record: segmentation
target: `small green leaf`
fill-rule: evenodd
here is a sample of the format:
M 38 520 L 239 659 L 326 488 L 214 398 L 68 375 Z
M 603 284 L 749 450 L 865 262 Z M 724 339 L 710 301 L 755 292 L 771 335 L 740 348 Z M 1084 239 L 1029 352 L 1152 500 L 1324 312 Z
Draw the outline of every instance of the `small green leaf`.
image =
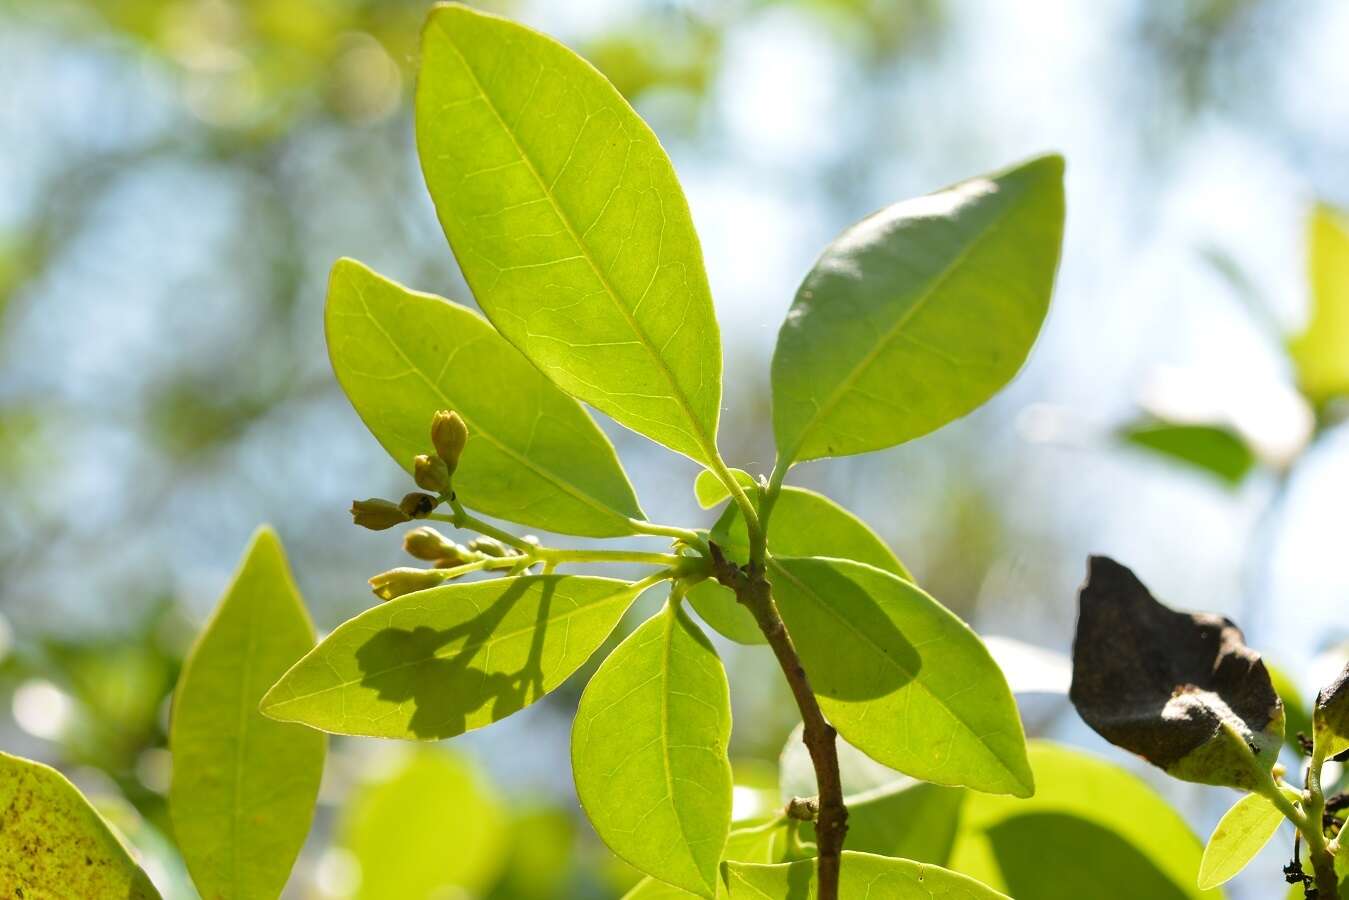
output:
M 235 578 L 188 656 L 174 698 L 170 743 L 173 759 L 170 807 L 176 840 L 198 890 L 204 897 L 273 898 L 281 894 L 311 825 L 324 763 L 327 737 L 298 726 L 266 719 L 257 708 L 271 684 L 314 645 L 314 632 L 275 532 L 263 527 L 254 536 Z
M 1063 158 L 1047 155 L 999 173 L 966 181 L 928 196 L 892 205 L 851 227 L 829 246 L 801 285 L 780 334 L 772 365 L 773 419 L 780 461 L 792 462 L 878 450 L 922 436 L 976 409 L 1008 383 L 1025 361 L 1046 313 L 1058 263 L 1064 221 Z
M 1220 891 L 1202 891 L 1195 886 L 1201 858 L 1201 844 L 1181 817 L 1142 780 L 1119 767 L 1081 752 L 1042 741 L 1032 741 L 1028 750 L 1037 788 L 1035 796 L 1024 800 L 967 791 L 955 846 L 948 866 L 1017 898 L 1089 898 L 1096 900 L 1218 900 Z
M 724 860 L 755 863 L 773 863 L 782 861 L 786 838 L 786 824 L 784 819 L 778 818 L 770 821 L 746 826 L 730 831 L 722 856 Z M 683 889 L 647 876 L 624 896 L 621 900 L 679 900 L 698 896 Z M 718 877 L 717 895 L 719 899 L 728 897 L 724 881 Z
M 1223 425 L 1173 424 L 1149 420 L 1128 426 L 1120 432 L 1120 438 L 1125 442 L 1202 471 L 1231 486 L 1238 486 L 1254 467 L 1257 461 L 1254 452 L 1236 431 Z
M 701 470 L 695 480 L 694 490 L 697 501 L 703 509 L 709 509 L 729 498 L 730 494 L 721 479 L 710 469 Z M 751 474 L 739 469 L 730 469 L 731 474 L 738 483 L 748 491 L 752 492 L 757 490 L 757 484 Z
M 1247 794 L 1229 809 L 1219 821 L 1204 850 L 1197 881 L 1198 887 L 1205 890 L 1219 886 L 1237 875 L 1269 842 L 1285 820 L 1283 814 L 1266 798 L 1256 794 Z
M 561 44 L 531 29 L 454 3 L 434 7 L 426 23 L 415 107 L 418 151 L 426 181 L 448 239 L 478 303 L 499 330 L 559 386 L 636 431 L 704 464 L 716 458 L 715 440 L 721 399 L 721 347 L 701 250 L 682 189 L 658 139 L 600 72 Z
M 142 869 L 133 860 L 124 845 L 84 797 L 62 774 L 44 765 L 0 752 L 0 885 L 6 897 L 39 899 L 63 897 L 114 898 L 121 900 L 159 900 L 160 896 Z
M 476 313 L 436 296 L 408 290 L 354 261 L 341 259 L 332 269 L 326 312 L 327 339 L 332 368 L 357 413 L 393 459 L 411 474 L 416 455 L 431 453 L 431 419 L 440 408 L 456 411 L 469 426 L 469 442 L 453 480 L 462 503 L 493 516 L 562 533 L 596 536 L 633 534 L 629 519 L 644 517 L 611 444 L 581 405 L 556 387 Z
M 986 648 L 964 622 L 911 583 L 873 566 L 838 559 L 775 558 L 768 569 L 777 602 L 825 714 L 841 736 L 879 762 L 924 781 L 1026 797 L 1034 792 L 1034 781 L 1027 759 L 1022 725 L 1010 689 Z
M 577 710 L 572 739 L 572 761 L 579 801 L 600 837 L 619 856 L 647 874 L 706 898 L 715 897 L 718 867 L 731 822 L 732 776 L 727 750 L 731 726 L 729 690 L 724 669 L 713 647 L 673 599 L 666 608 L 637 629 L 612 652 L 588 684 Z
M 1349 663 L 1335 680 L 1318 694 L 1314 715 L 1315 753 L 1324 758 L 1334 757 L 1349 749 Z
M 261 701 L 264 714 L 281 721 L 295 721 L 332 733 L 436 741 L 493 723 L 534 702 L 561 684 L 600 647 L 637 595 L 633 584 L 612 579 L 573 575 L 544 575 L 455 584 L 412 593 L 374 607 L 343 624 L 289 670 Z
M 875 900 L 1007 900 L 1004 895 L 962 874 L 928 864 L 864 853 L 846 851 L 842 854 L 839 890 L 839 897 Z M 731 900 L 814 900 L 817 896 L 816 861 L 812 859 L 785 864 L 763 865 L 729 862 L 725 865 Z
M 1300 388 L 1315 405 L 1340 396 L 1349 395 L 1349 225 L 1341 212 L 1323 205 L 1314 210 L 1308 223 L 1309 273 L 1312 306 L 1306 329 L 1289 341 L 1289 350 L 1297 369 Z
M 337 844 L 349 852 L 360 868 L 359 887 L 352 900 L 380 900 L 482 895 L 494 885 L 507 860 L 509 836 L 505 810 L 499 797 L 466 758 L 439 749 L 416 748 L 380 779 L 360 785 L 353 793 L 337 827 Z
M 773 511 L 767 544 L 769 551 L 778 556 L 813 556 L 845 558 L 867 563 L 912 581 L 912 576 L 883 540 L 859 518 L 824 495 L 803 488 L 783 487 Z M 752 615 L 737 602 L 732 592 L 714 580 L 700 582 L 689 594 L 690 603 L 704 621 L 724 636 L 743 644 L 764 644 L 765 640 Z M 737 506 L 731 504 L 724 512 L 712 531 L 712 539 L 718 542 L 728 557 L 742 563 L 747 562 L 749 552 L 747 532 Z

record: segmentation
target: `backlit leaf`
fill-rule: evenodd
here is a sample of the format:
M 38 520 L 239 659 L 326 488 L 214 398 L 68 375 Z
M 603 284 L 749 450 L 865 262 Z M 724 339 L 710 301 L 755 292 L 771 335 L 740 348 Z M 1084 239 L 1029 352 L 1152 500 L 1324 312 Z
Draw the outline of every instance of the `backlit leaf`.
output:
M 160 896 L 142 869 L 132 859 L 124 845 L 78 790 L 60 773 L 44 765 L 0 752 L 0 884 L 7 897 L 55 900 L 59 897 L 116 898 L 120 900 L 158 900 Z
M 435 7 L 426 24 L 416 102 L 417 143 L 424 175 L 447 237 L 478 303 L 499 330 L 559 386 L 636 431 L 703 463 L 713 460 L 721 394 L 720 338 L 697 236 L 675 172 L 654 134 L 602 74 L 566 47 L 526 27 L 455 3 Z
M 170 738 L 173 762 L 170 804 L 175 836 L 197 889 L 205 897 L 274 898 L 280 895 L 310 828 L 324 765 L 327 736 L 302 727 L 268 719 L 258 711 L 259 702 L 274 682 L 314 645 L 314 633 L 276 534 L 265 527 L 256 534 L 233 581 L 187 658 L 175 693 Z
M 730 831 L 722 859 L 754 863 L 773 863 L 783 861 L 786 838 L 786 825 L 782 817 L 771 821 L 743 827 Z M 646 877 L 624 896 L 622 900 L 679 900 L 683 898 L 691 898 L 697 895 L 651 877 Z M 717 896 L 720 900 L 728 896 L 724 880 L 718 877 Z
M 1229 809 L 1218 823 L 1205 848 L 1197 881 L 1201 889 L 1215 888 L 1236 876 L 1269 842 L 1285 820 L 1283 814 L 1266 798 L 1256 794 L 1247 794 Z
M 962 874 L 928 864 L 870 854 L 844 851 L 841 863 L 839 897 L 875 900 L 1008 900 L 1004 895 Z M 731 900 L 813 900 L 817 897 L 816 862 L 812 859 L 787 864 L 759 865 L 731 862 L 725 864 Z
M 729 498 L 730 494 L 725 485 L 717 475 L 709 469 L 701 470 L 695 480 L 694 491 L 699 504 L 703 509 L 708 509 Z M 753 476 L 740 469 L 730 469 L 731 475 L 748 492 L 757 491 L 757 486 Z
M 1306 328 L 1289 342 L 1289 350 L 1297 370 L 1300 388 L 1315 403 L 1321 403 L 1338 396 L 1349 394 L 1349 224 L 1343 214 L 1326 206 L 1317 206 L 1308 222 L 1309 274 L 1311 293 L 1311 309 Z
M 723 666 L 711 645 L 677 603 L 672 603 L 632 633 L 608 657 L 587 686 L 577 711 L 572 738 L 572 761 L 579 800 L 599 835 L 617 855 L 651 876 L 707 898 L 715 897 L 718 867 L 731 822 L 732 775 L 727 753 L 731 722 L 729 690 Z
M 1206 473 L 1231 486 L 1239 485 L 1256 465 L 1256 458 L 1253 451 L 1236 431 L 1228 427 L 1215 425 L 1181 424 L 1147 421 L 1128 426 L 1120 434 L 1121 439 L 1128 443 Z
M 497 517 L 558 532 L 594 536 L 632 534 L 628 519 L 644 517 L 612 446 L 581 405 L 558 389 L 476 313 L 433 295 L 411 291 L 350 260 L 340 260 L 332 270 L 326 312 L 327 341 L 333 370 L 356 411 L 396 462 L 411 473 L 415 456 L 431 452 L 430 428 L 433 414 L 442 408 L 457 411 L 471 429 L 469 443 L 454 478 L 456 493 L 463 504 Z
M 334 733 L 421 740 L 439 740 L 496 722 L 554 690 L 596 651 L 638 595 L 632 584 L 611 579 L 576 575 L 543 575 L 454 584 L 405 595 L 371 609 L 342 624 L 284 675 L 262 700 L 263 713 L 278 720 L 299 722 Z
M 924 781 L 1026 797 L 1034 791 L 1021 722 L 1009 687 L 985 647 L 965 623 L 907 580 L 871 566 L 837 559 L 775 558 L 768 569 L 777 602 L 826 716 L 846 740 L 883 764 Z
M 859 518 L 824 495 L 802 488 L 783 486 L 772 515 L 767 544 L 769 551 L 776 556 L 804 556 L 836 557 L 864 562 L 912 581 L 912 576 L 883 540 Z M 689 594 L 690 603 L 702 619 L 724 636 L 743 644 L 766 643 L 752 615 L 738 603 L 730 590 L 714 581 L 700 582 Z M 748 561 L 749 550 L 747 533 L 738 507 L 732 504 L 724 512 L 712 531 L 712 536 L 729 558 L 741 563 Z
M 933 194 L 887 207 L 848 229 L 827 248 L 799 289 L 780 333 L 772 365 L 773 421 L 780 459 L 786 463 L 886 448 L 922 436 L 979 407 L 1011 380 L 1026 359 L 1046 313 L 1058 263 L 1064 221 L 1063 159 L 1048 155 L 996 174 L 965 181 Z

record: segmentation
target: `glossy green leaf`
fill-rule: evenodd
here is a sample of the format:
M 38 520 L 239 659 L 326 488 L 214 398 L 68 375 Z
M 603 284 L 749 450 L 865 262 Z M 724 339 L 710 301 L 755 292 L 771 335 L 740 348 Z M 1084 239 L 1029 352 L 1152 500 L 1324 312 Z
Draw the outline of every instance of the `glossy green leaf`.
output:
M 1289 342 L 1289 350 L 1297 370 L 1300 389 L 1315 403 L 1320 404 L 1332 398 L 1349 394 L 1349 223 L 1341 212 L 1326 206 L 1317 206 L 1308 222 L 1309 276 L 1311 291 L 1311 309 L 1306 328 Z
M 715 473 L 705 468 L 696 477 L 694 487 L 695 496 L 700 506 L 705 509 L 709 509 L 729 498 L 730 494 L 725 485 Z M 757 491 L 757 485 L 753 477 L 748 473 L 739 469 L 729 469 L 730 473 L 739 484 L 748 491 Z
M 572 760 L 578 798 L 598 834 L 615 853 L 645 873 L 706 898 L 715 898 L 718 866 L 731 822 L 732 776 L 727 750 L 731 727 L 729 690 L 725 672 L 714 648 L 674 600 L 621 643 L 603 663 L 582 694 L 573 729 Z
M 454 584 L 406 595 L 372 608 L 341 625 L 286 673 L 263 699 L 262 712 L 278 720 L 299 722 L 333 733 L 425 740 L 448 738 L 498 721 L 555 689 L 597 650 L 638 595 L 634 585 L 613 579 L 572 575 L 543 575 Z
M 881 763 L 926 781 L 1024 797 L 1034 792 L 1034 781 L 1027 759 L 1023 729 L 1010 689 L 985 647 L 965 623 L 911 583 L 873 566 L 838 559 L 776 558 L 769 569 L 779 609 L 791 633 L 825 715 L 845 739 Z
M 644 517 L 611 444 L 581 405 L 557 388 L 476 313 L 433 295 L 410 291 L 352 260 L 341 260 L 332 268 L 326 312 L 327 341 L 333 370 L 356 411 L 389 454 L 410 473 L 416 455 L 431 452 L 430 424 L 438 409 L 456 410 L 470 428 L 470 440 L 454 478 L 456 492 L 464 505 L 497 517 L 558 532 L 592 536 L 613 536 L 633 533 L 628 519 Z
M 558 385 L 630 428 L 705 464 L 714 458 L 721 393 L 720 340 L 698 239 L 675 172 L 654 134 L 601 73 L 561 44 L 521 25 L 456 4 L 435 7 L 426 24 L 416 102 L 417 145 L 425 177 L 446 235 L 477 301 L 498 329 Z
M 380 900 L 483 895 L 495 882 L 507 859 L 510 830 L 501 800 L 466 758 L 437 749 L 417 748 L 383 776 L 356 788 L 337 827 L 337 841 L 359 866 L 359 884 L 353 900 Z
M 962 810 L 958 834 L 949 866 L 1012 896 L 1042 900 L 1141 900 L 1217 900 L 1220 891 L 1201 891 L 1196 885 L 1202 850 L 1200 842 L 1179 815 L 1143 781 L 1123 769 L 1082 752 L 1041 741 L 1031 741 L 1029 755 L 1037 787 L 1035 796 L 1025 800 L 968 792 Z
M 1239 485 L 1254 467 L 1257 461 L 1253 451 L 1236 431 L 1225 426 L 1192 424 L 1171 424 L 1163 422 L 1147 421 L 1128 426 L 1120 432 L 1121 439 L 1130 444 L 1204 472 L 1231 486 Z
M 59 897 L 116 898 L 120 900 L 158 900 L 160 896 L 142 869 L 132 859 L 125 846 L 83 796 L 62 774 L 44 765 L 0 752 L 0 886 L 6 897 L 55 900 Z
M 928 864 L 864 853 L 845 851 L 841 862 L 839 896 L 851 900 L 920 900 L 1008 900 L 1004 895 L 962 874 Z M 815 860 L 804 860 L 798 862 L 774 865 L 758 865 L 730 862 L 725 865 L 731 900 L 814 900 L 817 896 Z
M 1059 257 L 1064 221 L 1063 159 L 1047 155 L 999 173 L 962 182 L 934 194 L 890 206 L 849 228 L 826 249 L 798 291 L 779 336 L 772 366 L 773 419 L 780 460 L 788 462 L 854 454 L 888 447 L 924 435 L 976 409 L 1010 381 L 1026 359 L 1046 314 Z
M 280 895 L 311 826 L 324 764 L 327 736 L 302 727 L 268 719 L 258 711 L 259 702 L 274 682 L 314 645 L 314 631 L 275 533 L 266 527 L 257 531 L 231 584 L 187 658 L 174 697 L 170 742 L 173 758 L 170 805 L 175 837 L 197 888 L 203 897 L 275 898 Z
M 767 544 L 770 552 L 779 556 L 812 556 L 845 558 L 867 563 L 912 581 L 912 576 L 883 540 L 859 518 L 824 495 L 803 488 L 783 487 L 773 510 Z M 689 594 L 690 603 L 704 621 L 726 637 L 743 644 L 766 643 L 752 615 L 737 602 L 732 591 L 711 580 L 699 583 Z M 730 505 L 723 514 L 711 533 L 728 557 L 743 563 L 748 560 L 748 536 L 737 506 Z
M 1257 794 L 1247 794 L 1229 809 L 1219 821 L 1204 850 L 1197 881 L 1199 888 L 1206 889 L 1217 887 L 1234 877 L 1258 854 L 1271 839 L 1285 820 L 1282 814 L 1269 800 Z

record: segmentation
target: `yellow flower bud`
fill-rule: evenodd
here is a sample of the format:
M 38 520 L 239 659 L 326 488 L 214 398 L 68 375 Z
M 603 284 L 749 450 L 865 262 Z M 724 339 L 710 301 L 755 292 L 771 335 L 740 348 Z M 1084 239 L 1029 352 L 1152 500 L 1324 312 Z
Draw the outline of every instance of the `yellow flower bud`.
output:
M 459 460 L 468 439 L 468 429 L 464 421 L 455 411 L 441 410 L 434 415 L 431 430 L 432 442 L 437 454 L 445 464 L 450 475 L 456 470 Z
M 455 560 L 456 564 L 464 562 L 468 551 L 429 526 L 422 526 L 408 532 L 404 538 L 404 548 L 407 553 L 418 559 L 435 562 L 439 565 L 441 560 Z
M 450 473 L 448 467 L 444 461 L 438 457 L 423 454 L 414 458 L 414 479 L 417 485 L 425 490 L 438 495 L 447 493 L 450 489 Z
M 403 595 L 440 585 L 444 580 L 438 571 L 406 567 L 400 567 L 378 574 L 368 580 L 375 595 L 381 599 L 387 601 Z
M 405 495 L 397 506 L 407 519 L 424 518 L 434 510 L 437 504 L 436 498 L 428 494 L 417 492 L 413 492 Z
M 372 530 L 385 530 L 409 520 L 410 516 L 399 506 L 387 500 L 375 498 L 353 501 L 350 511 L 353 517 L 354 524 Z
M 482 536 L 469 541 L 468 550 L 497 558 L 513 555 L 515 551 L 493 537 Z

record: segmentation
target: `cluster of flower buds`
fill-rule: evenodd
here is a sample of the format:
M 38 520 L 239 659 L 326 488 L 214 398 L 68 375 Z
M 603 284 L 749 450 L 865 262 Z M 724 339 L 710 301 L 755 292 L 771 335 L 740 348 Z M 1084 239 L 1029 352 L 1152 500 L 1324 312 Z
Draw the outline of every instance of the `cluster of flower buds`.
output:
M 462 418 L 454 411 L 440 410 L 433 417 L 430 436 L 436 455 L 422 454 L 414 458 L 414 481 L 427 493 L 417 492 L 407 493 L 398 503 L 378 498 L 354 501 L 350 511 L 356 525 L 373 530 L 384 530 L 415 519 L 425 518 L 438 506 L 442 498 L 448 496 L 452 497 L 452 478 L 468 439 L 468 429 Z

